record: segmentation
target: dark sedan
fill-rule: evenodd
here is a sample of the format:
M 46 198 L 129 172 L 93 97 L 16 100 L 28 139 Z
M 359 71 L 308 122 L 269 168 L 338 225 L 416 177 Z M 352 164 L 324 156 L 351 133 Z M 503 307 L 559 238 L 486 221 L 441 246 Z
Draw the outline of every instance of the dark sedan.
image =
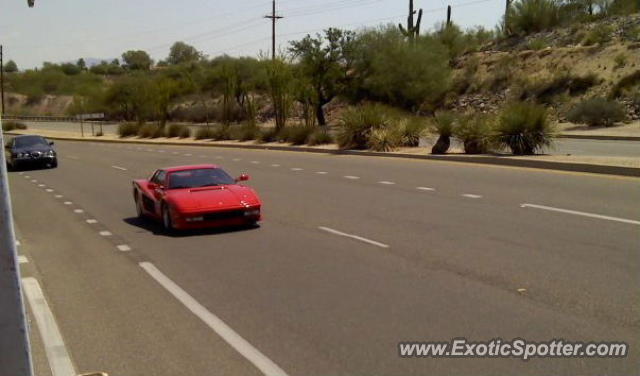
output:
M 5 146 L 5 151 L 8 167 L 12 169 L 18 169 L 28 167 L 47 167 L 54 168 L 58 166 L 57 155 L 52 146 L 54 142 L 49 142 L 43 137 L 35 135 L 25 135 L 12 138 Z

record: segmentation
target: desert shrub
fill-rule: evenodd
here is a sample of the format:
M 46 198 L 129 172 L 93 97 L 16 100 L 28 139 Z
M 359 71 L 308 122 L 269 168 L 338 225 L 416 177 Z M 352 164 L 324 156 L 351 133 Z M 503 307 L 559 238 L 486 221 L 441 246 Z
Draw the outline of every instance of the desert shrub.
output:
M 450 138 L 453 134 L 453 130 L 456 119 L 456 115 L 450 112 L 437 112 L 434 117 L 430 125 L 430 132 L 440 135 L 436 143 L 432 148 L 432 154 L 443 154 L 447 152 L 450 146 Z
M 546 109 L 542 106 L 523 102 L 519 102 L 507 106 L 502 110 L 492 136 L 493 140 L 499 147 L 509 147 L 514 155 L 529 155 L 534 153 L 544 147 L 551 145 L 555 134 L 555 130 L 547 115 Z
M 588 46 L 599 44 L 603 44 L 610 41 L 612 36 L 613 30 L 610 25 L 602 24 L 598 24 L 591 29 L 586 35 L 582 42 L 583 45 Z
M 507 29 L 513 33 L 523 35 L 539 32 L 550 29 L 556 26 L 560 23 L 559 10 L 557 3 L 553 0 L 518 0 L 513 3 L 509 10 Z
M 121 137 L 126 137 L 137 136 L 139 131 L 141 127 L 141 125 L 137 123 L 121 123 L 118 127 L 118 135 Z
M 581 76 L 571 74 L 567 72 L 563 72 L 554 76 L 549 79 L 540 79 L 533 81 L 528 81 L 523 88 L 520 99 L 535 99 L 542 103 L 550 103 L 554 96 L 565 93 L 573 96 L 582 94 L 592 87 L 600 82 L 597 74 L 591 73 Z
M 182 138 L 186 138 L 190 136 L 190 132 L 188 127 L 186 125 L 178 124 L 170 124 L 168 128 L 167 133 L 167 137 L 172 138 L 178 137 Z M 184 134 L 187 133 L 188 131 L 188 133 L 186 137 L 184 137 L 180 136 Z
M 580 102 L 569 111 L 567 115 L 567 119 L 572 122 L 586 124 L 590 126 L 603 126 L 607 127 L 612 125 L 617 122 L 625 120 L 625 112 L 624 108 L 620 103 L 602 98 L 597 97 Z
M 333 142 L 333 139 L 331 135 L 325 127 L 320 128 L 316 128 L 314 132 L 310 134 L 307 140 L 307 144 L 311 146 L 329 144 Z
M 187 126 L 185 126 L 185 127 L 181 129 L 178 135 L 179 138 L 183 139 L 191 137 L 191 129 Z
M 273 142 L 277 141 L 279 130 L 274 127 L 269 127 L 267 128 L 263 128 L 260 132 L 258 136 L 258 141 L 262 143 L 266 143 Z
M 98 131 L 95 136 L 97 137 L 101 137 L 105 135 L 104 134 L 102 131 Z
M 299 125 L 295 125 L 297 126 L 285 127 L 282 131 L 287 130 L 285 137 L 286 141 L 291 143 L 294 145 L 301 145 L 305 144 L 312 133 L 316 130 L 316 126 Z
M 216 141 L 224 141 L 233 139 L 233 130 L 230 125 L 228 125 L 222 124 L 224 125 L 217 126 L 213 128 L 212 129 L 211 138 Z
M 214 135 L 214 131 L 215 130 L 210 127 L 201 127 L 196 131 L 195 140 L 213 139 Z
M 454 136 L 463 142 L 465 153 L 470 154 L 478 154 L 485 153 L 489 150 L 491 129 L 493 119 L 491 115 L 473 113 L 462 116 L 458 118 L 457 123 L 453 129 Z
M 627 61 L 627 57 L 625 54 L 621 53 L 617 55 L 616 55 L 614 59 L 614 64 L 615 62 L 614 69 L 619 69 L 625 66 Z
M 419 145 L 420 138 L 423 136 L 426 130 L 427 126 L 425 119 L 415 116 L 411 116 L 404 119 L 400 124 L 400 131 L 402 138 L 402 146 L 415 147 Z
M 260 133 L 260 128 L 254 123 L 248 122 L 241 125 L 238 129 L 236 138 L 240 141 L 247 141 L 254 140 L 258 137 Z
M 549 46 L 549 43 L 546 38 L 540 37 L 538 38 L 534 38 L 530 40 L 527 44 L 528 49 L 533 50 L 541 50 Z
M 366 149 L 368 146 L 368 142 L 370 134 L 373 129 L 390 127 L 396 112 L 387 107 L 379 104 L 368 104 L 357 107 L 352 107 L 343 112 L 340 121 L 336 137 L 336 141 L 341 149 Z
M 143 124 L 138 130 L 138 136 L 141 138 L 154 138 L 165 137 L 166 133 L 163 127 L 159 125 L 155 124 Z
M 621 78 L 612 88 L 609 96 L 611 99 L 619 97 L 624 94 L 624 92 L 637 85 L 640 84 L 640 70 L 637 70 Z
M 5 121 L 3 122 L 2 123 L 2 127 L 3 131 L 22 130 L 27 129 L 27 127 L 24 123 L 13 121 Z
M 387 126 L 389 127 L 375 128 L 371 129 L 367 143 L 370 150 L 377 151 L 391 151 L 395 150 L 402 145 L 403 137 L 401 129 L 396 126 Z

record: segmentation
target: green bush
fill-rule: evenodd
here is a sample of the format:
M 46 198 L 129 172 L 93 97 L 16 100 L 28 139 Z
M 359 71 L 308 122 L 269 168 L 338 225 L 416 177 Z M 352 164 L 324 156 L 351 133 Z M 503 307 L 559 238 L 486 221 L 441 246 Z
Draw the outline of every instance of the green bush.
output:
M 549 46 L 549 43 L 546 38 L 540 37 L 539 38 L 535 38 L 529 41 L 527 45 L 528 49 L 533 50 L 541 50 Z
M 395 150 L 402 145 L 403 137 L 401 129 L 396 126 L 390 126 L 388 127 L 371 129 L 368 139 L 368 148 L 374 151 L 382 151 L 386 152 Z
M 224 141 L 233 139 L 233 130 L 230 125 L 222 125 L 220 126 L 216 126 L 212 131 L 212 139 L 216 141 Z
M 186 138 L 190 137 L 190 130 L 188 126 L 180 124 L 171 124 L 168 128 L 167 133 L 167 137 L 172 138 L 178 137 L 182 138 Z
M 357 107 L 353 107 L 344 111 L 341 117 L 336 137 L 337 144 L 342 149 L 367 149 L 370 135 L 373 129 L 385 128 L 390 126 L 395 116 L 395 111 L 391 110 L 387 107 L 379 104 L 367 104 Z
M 210 127 L 201 127 L 196 131 L 195 140 L 213 139 L 214 137 L 214 131 L 215 130 Z
M 555 0 L 518 0 L 513 3 L 509 9 L 508 22 L 507 28 L 510 32 L 522 35 L 526 35 L 547 30 L 556 26 L 560 23 L 559 8 Z
M 137 123 L 121 123 L 118 127 L 118 135 L 121 137 L 126 137 L 137 136 L 139 131 L 141 127 L 141 125 Z
M 521 102 L 506 106 L 501 113 L 494 131 L 493 138 L 496 144 L 501 147 L 509 147 L 514 155 L 528 155 L 532 154 L 546 146 L 550 146 L 555 135 L 555 130 L 547 115 L 545 107 L 539 105 Z
M 13 121 L 3 121 L 2 123 L 2 127 L 3 131 L 22 130 L 27 129 L 27 127 L 24 123 Z
M 589 46 L 597 44 L 603 44 L 610 41 L 613 33 L 613 29 L 610 25 L 604 24 L 599 24 L 589 31 L 584 39 L 583 38 L 582 45 Z
M 139 138 L 154 138 L 165 137 L 166 133 L 163 126 L 155 124 L 144 124 L 139 128 L 138 133 Z
M 478 154 L 485 153 L 489 150 L 491 130 L 494 119 L 489 115 L 472 113 L 459 117 L 456 125 L 453 130 L 454 136 L 463 142 L 464 148 L 466 154 Z
M 247 141 L 254 140 L 258 138 L 260 134 L 260 130 L 258 126 L 253 123 L 248 122 L 243 124 L 238 128 L 237 135 L 237 139 L 240 141 Z
M 278 136 L 279 130 L 274 127 L 271 127 L 267 128 L 261 129 L 258 139 L 259 142 L 264 143 L 274 142 L 278 140 Z
M 579 123 L 586 124 L 590 126 L 603 126 L 607 127 L 612 125 L 617 122 L 623 121 L 626 117 L 624 108 L 620 103 L 602 98 L 599 97 L 586 100 L 579 103 L 570 110 L 567 115 L 567 119 L 573 123 Z
M 621 54 L 616 55 L 614 59 L 615 64 L 614 69 L 619 69 L 625 66 L 627 62 L 627 56 L 623 53 L 619 53 Z
M 402 145 L 409 147 L 417 147 L 419 144 L 420 138 L 424 135 L 427 128 L 427 124 L 425 119 L 415 116 L 411 116 L 404 119 L 403 120 L 400 125 L 400 131 L 402 139 Z
M 311 146 L 329 144 L 333 142 L 333 139 L 330 133 L 323 127 L 321 128 L 317 128 L 314 132 L 310 134 L 307 140 L 307 144 Z
M 301 145 L 305 144 L 310 136 L 317 128 L 316 126 L 296 125 L 297 126 L 286 127 L 282 130 L 286 130 L 285 141 L 293 144 L 294 145 Z

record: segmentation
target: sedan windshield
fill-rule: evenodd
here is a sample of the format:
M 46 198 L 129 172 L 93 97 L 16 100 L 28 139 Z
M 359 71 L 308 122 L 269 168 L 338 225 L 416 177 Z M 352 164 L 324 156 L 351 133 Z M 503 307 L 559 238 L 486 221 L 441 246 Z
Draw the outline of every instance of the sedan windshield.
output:
M 15 139 L 15 147 L 20 148 L 40 146 L 48 146 L 48 145 L 47 141 L 43 138 L 38 136 L 29 136 L 27 137 L 20 137 Z
M 235 180 L 223 170 L 218 168 L 207 168 L 205 169 L 199 169 L 180 171 L 170 173 L 169 178 L 169 189 L 175 189 L 194 188 L 214 186 L 235 184 Z

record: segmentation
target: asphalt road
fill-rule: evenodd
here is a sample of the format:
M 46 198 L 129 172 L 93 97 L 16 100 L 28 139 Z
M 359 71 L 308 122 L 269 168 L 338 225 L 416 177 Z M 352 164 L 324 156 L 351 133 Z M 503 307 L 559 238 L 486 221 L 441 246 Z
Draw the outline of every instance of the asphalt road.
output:
M 14 207 L 26 275 L 39 280 L 77 372 L 100 370 L 113 375 L 241 375 L 281 373 L 292 375 L 625 375 L 640 374 L 640 257 L 640 179 L 441 162 L 192 147 L 148 146 L 70 142 L 56 142 L 60 158 L 59 169 L 10 173 Z M 167 237 L 156 224 L 136 220 L 130 180 L 149 176 L 155 168 L 205 162 L 222 164 L 231 174 L 249 173 L 264 202 L 265 220 L 260 228 L 231 231 L 207 231 Z M 630 344 L 630 355 L 623 359 L 423 359 L 404 359 L 398 356 L 399 341 L 448 341 L 461 336 L 475 342 L 519 337 L 533 341 L 622 341 Z
M 597 140 L 569 139 L 556 139 L 552 147 L 546 149 L 542 152 L 553 155 L 568 155 L 585 156 L 608 157 L 627 157 L 640 158 L 640 141 L 619 141 Z M 74 132 L 81 136 L 80 123 L 51 122 L 26 122 L 30 129 L 41 129 Z M 97 132 L 101 129 L 106 134 L 113 135 L 117 134 L 117 125 L 113 124 L 106 124 L 101 127 L 95 123 L 93 126 L 93 132 Z M 92 126 L 89 124 L 84 124 L 83 128 L 86 136 L 92 134 Z M 457 145 L 454 140 L 454 146 L 461 148 L 461 145 Z

